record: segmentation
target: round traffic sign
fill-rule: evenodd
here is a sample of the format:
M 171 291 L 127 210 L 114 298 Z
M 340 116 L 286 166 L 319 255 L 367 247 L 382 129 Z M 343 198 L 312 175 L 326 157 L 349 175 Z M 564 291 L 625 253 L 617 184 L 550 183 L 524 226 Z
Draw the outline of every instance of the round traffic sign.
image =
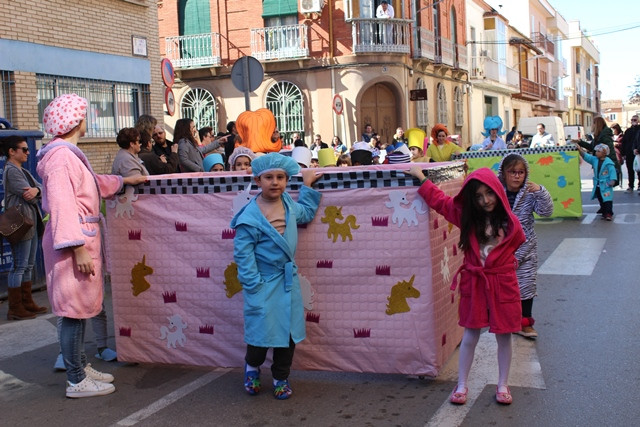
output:
M 262 83 L 264 76 L 264 72 L 262 64 L 255 58 L 251 56 L 246 56 L 238 59 L 234 64 L 231 70 L 231 79 L 233 84 L 239 91 L 246 92 L 250 92 L 256 90 Z
M 340 95 L 336 94 L 333 99 L 333 110 L 334 110 L 336 114 L 341 115 L 343 112 L 344 106 L 343 101 Z
M 173 92 L 171 88 L 167 87 L 165 90 L 165 102 L 167 109 L 167 113 L 172 117 L 175 113 L 175 97 Z
M 175 81 L 174 73 L 174 69 L 171 62 L 168 58 L 164 58 L 161 62 L 161 69 L 162 79 L 166 87 L 171 88 Z

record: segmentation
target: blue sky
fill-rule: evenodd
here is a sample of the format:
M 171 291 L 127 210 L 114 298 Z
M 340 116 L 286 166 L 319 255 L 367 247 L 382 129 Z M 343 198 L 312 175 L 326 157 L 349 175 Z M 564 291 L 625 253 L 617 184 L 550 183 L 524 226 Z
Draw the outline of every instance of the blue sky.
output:
M 640 18 L 639 7 L 640 3 L 636 0 L 614 0 L 607 2 L 591 0 L 550 0 L 551 5 L 558 10 L 567 21 L 574 20 L 580 20 L 583 31 L 588 35 L 593 34 L 591 39 L 600 52 L 600 71 L 599 82 L 602 93 L 601 100 L 620 99 L 627 99 L 630 90 L 629 86 L 634 84 L 636 76 L 640 75 L 640 52 L 636 49 L 640 38 Z M 619 31 L 634 26 L 638 28 L 622 31 Z

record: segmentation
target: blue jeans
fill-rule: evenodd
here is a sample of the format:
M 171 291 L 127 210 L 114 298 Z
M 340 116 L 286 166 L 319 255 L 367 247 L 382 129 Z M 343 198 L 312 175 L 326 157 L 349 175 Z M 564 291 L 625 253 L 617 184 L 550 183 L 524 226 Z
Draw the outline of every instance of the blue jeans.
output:
M 91 319 L 91 323 L 95 338 L 97 350 L 108 347 L 107 341 L 108 337 L 107 326 L 107 317 L 104 304 L 103 300 L 101 312 L 92 318 Z M 62 317 L 58 317 L 57 322 L 57 328 L 58 338 L 60 342 L 61 333 Z
M 60 317 L 60 346 L 64 362 L 66 368 L 67 378 L 69 382 L 76 384 L 84 380 L 86 375 L 84 369 L 87 363 L 87 359 L 84 349 L 84 340 L 86 325 L 86 319 L 77 319 L 65 317 Z
M 21 241 L 11 247 L 13 259 L 13 267 L 8 276 L 8 286 L 12 288 L 20 287 L 22 282 L 31 281 L 35 262 L 38 245 L 38 237 L 36 232 L 31 239 Z

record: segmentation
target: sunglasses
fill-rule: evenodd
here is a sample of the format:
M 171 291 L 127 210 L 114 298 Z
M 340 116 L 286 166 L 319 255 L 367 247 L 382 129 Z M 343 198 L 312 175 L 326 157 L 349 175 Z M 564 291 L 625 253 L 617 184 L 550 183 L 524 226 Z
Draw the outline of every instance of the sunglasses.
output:
M 22 153 L 27 153 L 29 152 L 29 148 L 27 147 L 19 147 L 15 150 L 17 151 L 17 149 L 20 149 L 24 152 Z

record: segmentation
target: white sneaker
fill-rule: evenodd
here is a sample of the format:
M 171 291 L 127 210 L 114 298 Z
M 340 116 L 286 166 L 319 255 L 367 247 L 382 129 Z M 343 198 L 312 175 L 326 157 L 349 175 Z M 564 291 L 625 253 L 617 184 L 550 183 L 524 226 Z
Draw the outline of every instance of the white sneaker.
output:
M 84 380 L 75 385 L 71 385 L 71 383 L 67 381 L 66 396 L 70 398 L 78 398 L 98 396 L 109 394 L 115 392 L 115 385 L 96 381 L 87 375 Z
M 108 373 L 104 373 L 96 370 L 88 363 L 85 368 L 85 372 L 86 376 L 92 378 L 93 380 L 105 383 L 110 383 L 114 381 L 114 376 Z

